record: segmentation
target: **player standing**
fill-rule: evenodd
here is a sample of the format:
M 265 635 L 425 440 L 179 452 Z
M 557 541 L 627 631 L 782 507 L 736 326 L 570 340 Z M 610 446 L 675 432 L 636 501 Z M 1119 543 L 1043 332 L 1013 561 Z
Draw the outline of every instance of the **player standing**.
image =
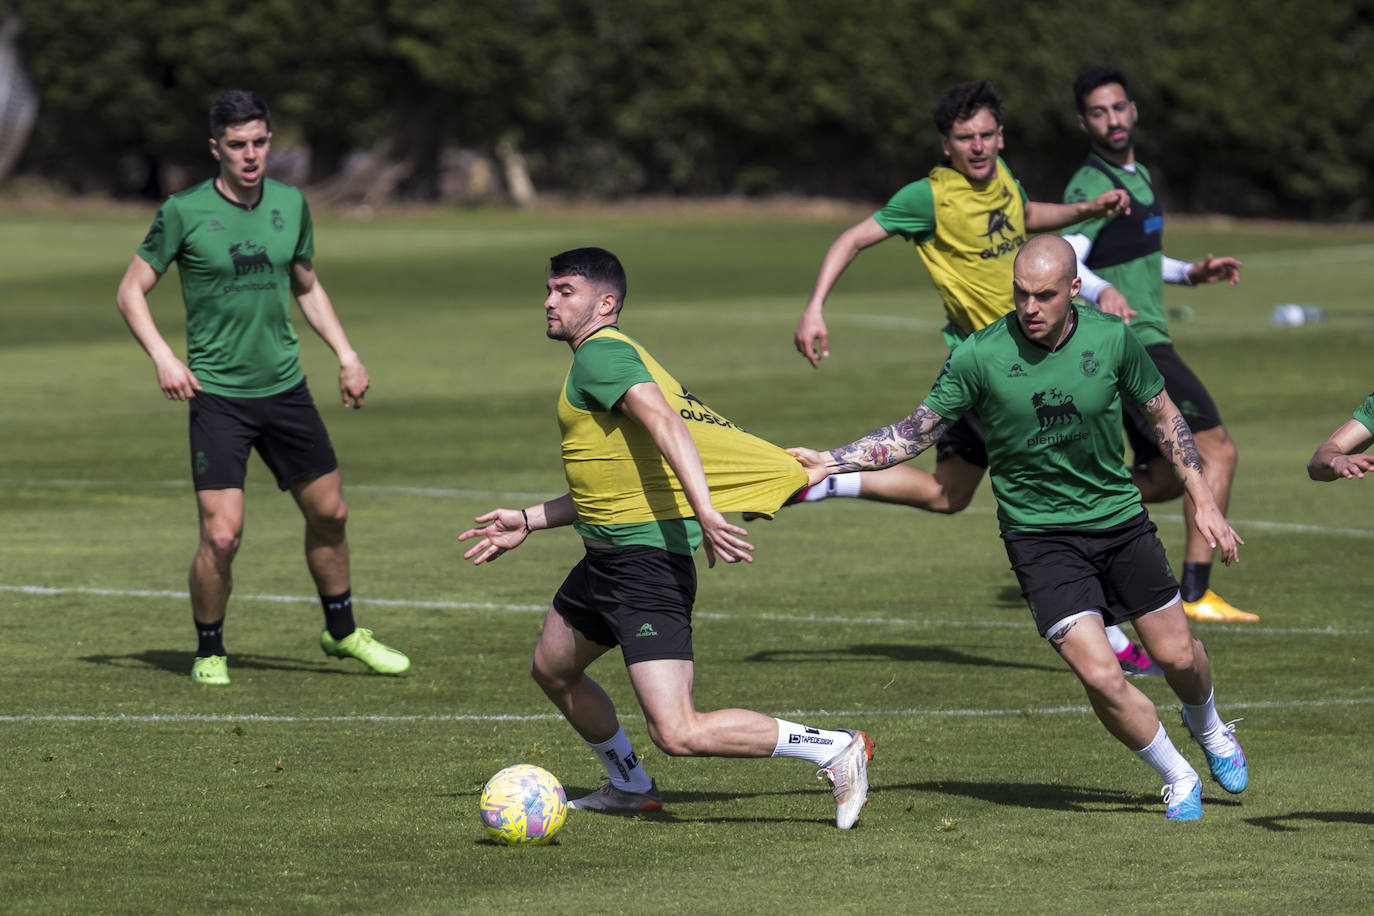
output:
M 1122 72 L 1112 67 L 1095 67 L 1083 72 L 1073 84 L 1079 126 L 1089 137 L 1089 157 L 1067 185 L 1063 200 L 1070 203 L 1093 199 L 1105 189 L 1118 189 L 1131 195 L 1130 211 L 1084 221 L 1063 232 L 1078 255 L 1083 298 L 1127 321 L 1164 377 L 1167 389 L 1190 425 L 1210 488 L 1222 512 L 1226 512 L 1237 462 L 1237 448 L 1223 425 L 1216 404 L 1203 383 L 1175 351 L 1168 331 L 1163 292 L 1164 283 L 1188 285 L 1226 280 L 1233 287 L 1239 280 L 1240 261 L 1209 256 L 1192 264 L 1162 255 L 1163 211 L 1145 166 L 1136 160 L 1134 146 L 1137 110 Z M 1135 454 L 1131 473 L 1146 503 L 1170 500 L 1182 495 L 1185 501 L 1185 560 L 1181 584 L 1185 610 L 1192 619 L 1207 621 L 1256 621 L 1258 616 L 1235 608 L 1209 588 L 1213 551 L 1195 525 L 1193 507 L 1169 461 L 1160 454 L 1149 422 L 1133 404 L 1126 402 L 1126 433 Z
M 191 466 L 199 513 L 200 541 L 188 575 L 198 646 L 190 677 L 200 684 L 230 684 L 222 630 L 232 583 L 232 566 L 244 528 L 244 485 L 248 455 L 255 448 L 272 471 L 281 490 L 289 490 L 305 518 L 305 559 L 320 596 L 326 624 L 319 640 L 326 655 L 357 658 L 379 673 L 398 674 L 410 667 L 406 655 L 373 639 L 372 631 L 354 626 L 345 504 L 336 456 L 306 383 L 290 315 L 291 299 L 339 359 L 339 387 L 344 405 L 360 408 L 371 379 L 351 344 L 313 267 L 313 229 L 307 204 L 299 190 L 264 177 L 271 141 L 269 108 L 256 94 L 234 89 L 220 97 L 210 109 L 210 153 L 219 165 L 217 176 L 167 199 L 119 285 L 116 303 L 133 334 L 154 362 L 160 387 L 168 400 L 189 401 Z M 180 361 L 156 327 L 146 297 L 173 262 L 177 262 L 187 318 L 187 362 Z

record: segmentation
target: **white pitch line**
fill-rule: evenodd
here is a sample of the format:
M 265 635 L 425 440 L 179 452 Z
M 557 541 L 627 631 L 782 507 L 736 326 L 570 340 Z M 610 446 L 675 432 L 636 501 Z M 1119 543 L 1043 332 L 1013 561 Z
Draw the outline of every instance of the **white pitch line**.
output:
M 345 491 L 376 494 L 391 494 L 427 498 L 489 499 L 497 501 L 550 499 L 560 494 L 552 492 L 534 492 L 388 485 L 346 484 Z M 30 489 L 189 489 L 188 481 L 126 481 L 85 479 L 51 480 L 0 478 L 0 488 L 6 487 Z M 1338 527 L 1264 520 L 1230 519 L 1231 524 L 1244 534 L 1246 528 L 1272 532 L 1362 538 L 1374 538 L 1374 529 Z M 1182 523 L 1182 515 L 1152 512 L 1151 517 L 1155 522 Z M 990 507 L 975 506 L 964 509 L 964 513 L 982 515 L 994 512 Z
M 385 724 L 400 723 L 520 722 L 562 720 L 562 715 L 555 713 L 521 715 L 511 714 L 443 714 L 296 716 L 246 713 L 242 714 L 120 714 L 116 715 L 38 714 L 0 714 L 0 723 L 49 722 L 118 724 L 239 723 L 296 724 L 349 722 Z M 890 718 L 984 718 L 1035 715 L 1087 714 L 1093 712 L 1088 705 L 1060 705 L 1062 706 L 978 709 L 974 708 L 917 708 L 878 710 L 785 710 L 778 715 L 800 719 L 881 717 Z M 1321 700 L 1285 700 L 1224 703 L 1226 710 L 1270 710 L 1374 706 L 1374 698 L 1329 698 Z M 1177 709 L 1176 704 L 1159 704 L 1156 709 L 1162 711 Z M 638 720 L 643 717 L 635 714 L 622 714 L 621 719 Z
M 884 626 L 900 628 L 1001 629 L 1025 630 L 1031 626 L 1029 620 L 948 620 L 924 618 L 880 617 L 856 617 L 837 615 L 694 611 L 693 616 L 699 619 L 720 620 L 761 621 L 832 626 Z M 133 597 L 188 601 L 189 593 L 175 590 L 119 589 L 88 587 L 60 587 L 0 584 L 0 593 L 20 594 L 41 597 L 84 595 L 103 597 Z M 525 604 L 372 598 L 358 598 L 356 604 L 436 610 L 469 610 L 528 613 L 547 611 L 548 604 Z M 1300 635 L 1353 637 L 1374 635 L 1374 630 L 1344 630 L 1331 627 L 1277 627 L 1248 624 L 1202 624 L 1204 630 L 1269 635 Z M 318 597 L 305 595 L 243 594 L 234 596 L 235 602 L 252 601 L 283 604 L 318 604 Z

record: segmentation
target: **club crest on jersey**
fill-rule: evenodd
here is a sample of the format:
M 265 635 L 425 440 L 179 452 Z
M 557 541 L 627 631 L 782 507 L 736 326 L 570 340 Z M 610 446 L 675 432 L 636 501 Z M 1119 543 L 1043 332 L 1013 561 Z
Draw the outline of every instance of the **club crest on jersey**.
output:
M 1095 357 L 1092 350 L 1085 350 L 1082 354 L 1082 358 L 1080 364 L 1080 369 L 1083 375 L 1087 377 L 1091 377 L 1096 375 L 1100 368 L 1100 363 Z
M 273 209 L 271 212 L 271 225 L 274 230 L 279 232 L 284 230 L 285 226 L 285 222 L 279 209 Z

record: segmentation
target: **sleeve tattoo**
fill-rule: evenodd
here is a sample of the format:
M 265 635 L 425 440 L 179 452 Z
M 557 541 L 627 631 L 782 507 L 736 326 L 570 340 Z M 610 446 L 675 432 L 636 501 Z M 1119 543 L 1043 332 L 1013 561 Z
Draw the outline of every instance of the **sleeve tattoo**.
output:
M 1164 394 L 1161 392 L 1145 404 L 1143 409 L 1151 416 L 1158 447 L 1162 455 L 1180 468 L 1190 468 L 1202 474 L 1202 464 L 1191 430 L 1181 413 L 1174 413 L 1171 419 L 1161 415 L 1165 403 Z
M 871 470 L 884 468 L 915 457 L 936 442 L 952 423 L 922 403 L 905 419 L 876 431 L 847 445 L 829 451 L 834 467 L 841 471 Z

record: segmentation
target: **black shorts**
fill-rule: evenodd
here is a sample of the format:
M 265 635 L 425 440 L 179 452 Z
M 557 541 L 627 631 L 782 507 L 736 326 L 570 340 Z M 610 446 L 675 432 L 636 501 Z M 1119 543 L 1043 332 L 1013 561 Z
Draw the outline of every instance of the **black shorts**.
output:
M 1170 344 L 1158 344 L 1147 347 L 1147 352 L 1165 380 L 1165 388 L 1194 433 L 1221 427 L 1222 423 L 1217 406 L 1202 382 Z M 1162 456 L 1159 451 L 1154 428 L 1137 405 L 1128 397 L 1123 397 L 1123 414 L 1127 439 L 1134 453 L 1134 466 L 1142 465 Z
M 620 646 L 626 664 L 659 659 L 693 659 L 691 636 L 691 616 L 696 590 L 696 572 L 693 558 L 654 547 L 638 545 L 608 548 L 588 548 L 582 560 L 572 569 L 551 603 L 568 624 L 592 642 L 605 646 Z
M 1085 611 L 1100 611 L 1105 625 L 1119 624 L 1170 605 L 1179 598 L 1179 587 L 1148 514 L 1143 511 L 1135 518 L 1107 529 L 1054 532 L 1006 532 L 1002 534 L 1008 556 L 1041 636 L 1047 636 L 1061 620 Z
M 950 426 L 936 443 L 937 461 L 944 461 L 951 457 L 958 456 L 971 464 L 984 469 L 988 467 L 988 459 L 981 422 L 974 411 L 969 410 Z
M 324 424 L 315 406 L 305 380 L 281 394 L 257 398 L 228 397 L 201 391 L 189 400 L 189 432 L 193 483 L 196 490 L 243 489 L 249 454 L 255 448 L 273 474 L 281 491 L 299 483 L 312 480 L 339 468 Z

